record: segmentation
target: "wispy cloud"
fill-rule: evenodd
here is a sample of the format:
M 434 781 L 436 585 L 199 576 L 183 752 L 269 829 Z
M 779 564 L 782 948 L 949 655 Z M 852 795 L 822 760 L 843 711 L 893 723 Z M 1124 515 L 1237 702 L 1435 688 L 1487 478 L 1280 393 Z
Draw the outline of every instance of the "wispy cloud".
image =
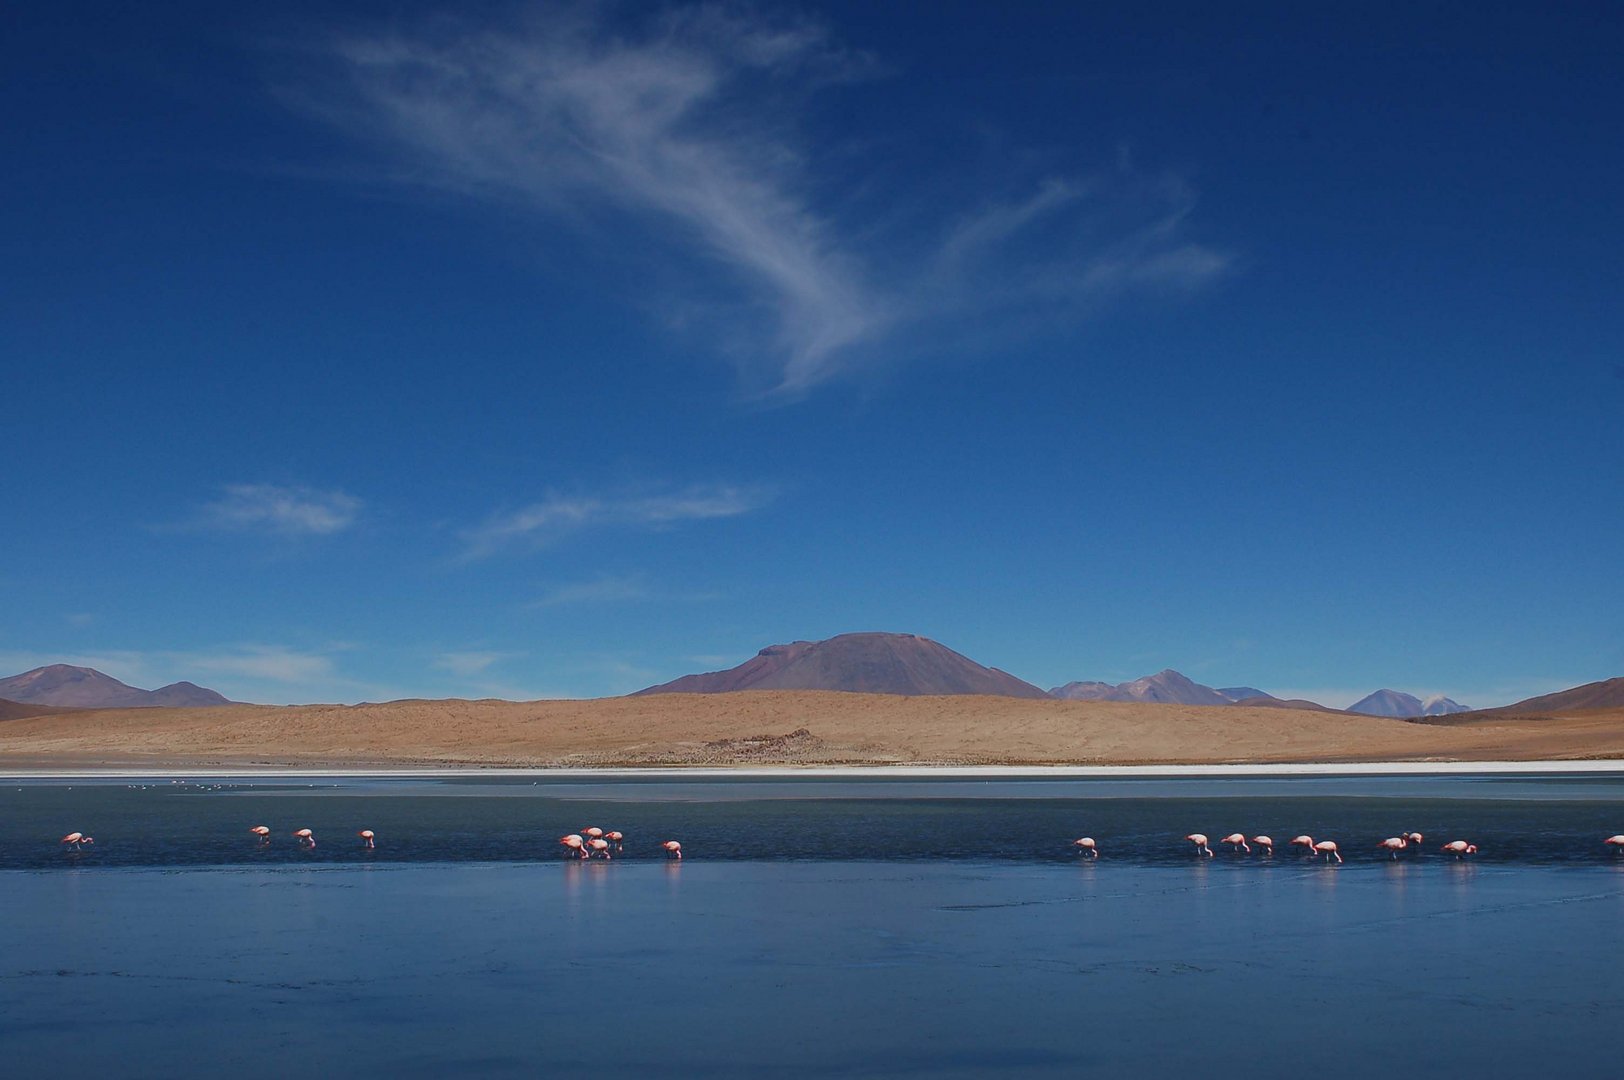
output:
M 635 601 L 648 598 L 650 594 L 646 585 L 638 578 L 605 576 L 594 580 L 555 586 L 528 606 L 535 608 L 544 608 L 575 605 L 592 605 Z
M 684 522 L 735 517 L 760 508 L 770 501 L 773 493 L 765 487 L 722 486 L 695 486 L 673 493 L 624 497 L 556 495 L 512 511 L 494 514 L 481 524 L 463 532 L 464 559 L 478 559 L 507 548 L 543 546 L 569 533 L 597 526 L 668 527 Z
M 482 674 L 495 665 L 505 660 L 521 655 L 513 652 L 491 651 L 451 651 L 438 654 L 433 661 L 433 666 L 438 669 L 448 671 L 460 677 L 467 678 Z
M 1182 237 L 1191 193 L 1171 178 L 1142 175 L 1124 161 L 1094 177 L 1033 178 L 1010 166 L 992 188 L 1012 194 L 982 206 L 902 187 L 865 200 L 861 220 L 847 198 L 854 170 L 871 179 L 886 174 L 884 139 L 874 140 L 867 163 L 793 125 L 820 91 L 843 84 L 845 94 L 878 67 L 812 22 L 705 5 L 644 14 L 604 5 L 534 8 L 494 29 L 438 20 L 415 31 L 337 38 L 324 50 L 338 84 L 290 90 L 289 97 L 386 153 L 392 178 L 578 224 L 585 217 L 628 222 L 646 242 L 673 245 L 729 272 L 732 288 L 684 298 L 689 310 L 724 309 L 732 345 L 779 394 L 796 394 L 891 351 L 898 333 L 911 328 L 945 341 L 967 312 L 1027 315 L 1035 305 L 1054 318 L 1124 288 L 1198 285 L 1225 271 L 1229 257 Z
M 300 684 L 331 679 L 334 674 L 334 661 L 327 653 L 303 651 L 276 645 L 246 645 L 234 650 L 216 653 L 181 653 L 172 655 L 171 663 L 185 666 L 206 676 L 211 674 L 243 677 L 251 679 L 290 684 Z
M 535 609 L 569 606 L 596 606 L 642 602 L 701 602 L 717 599 L 720 594 L 710 591 L 675 589 L 651 586 L 642 575 L 604 575 L 594 579 L 554 586 L 526 606 Z
M 349 528 L 355 523 L 362 507 L 361 500 L 344 492 L 264 484 L 233 484 L 225 487 L 218 498 L 206 504 L 193 523 L 194 527 L 235 531 L 264 532 L 287 536 L 312 536 L 333 534 Z

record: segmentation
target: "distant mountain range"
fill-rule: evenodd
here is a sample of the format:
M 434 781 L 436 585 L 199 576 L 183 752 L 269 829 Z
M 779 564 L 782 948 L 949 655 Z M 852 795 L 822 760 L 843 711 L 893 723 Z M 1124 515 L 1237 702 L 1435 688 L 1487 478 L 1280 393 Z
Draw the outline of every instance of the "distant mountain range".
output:
M 1045 691 L 998 669 L 986 667 L 938 643 L 916 635 L 887 633 L 852 633 L 820 641 L 800 641 L 763 648 L 754 658 L 727 670 L 689 675 L 645 689 L 637 693 L 721 693 L 739 690 L 817 690 L 915 695 L 996 695 L 1033 698 L 1046 696 L 1066 700 L 1154 703 L 1217 707 L 1230 705 L 1343 712 L 1305 699 L 1281 699 L 1253 686 L 1207 687 L 1172 669 L 1119 684 L 1096 681 L 1074 681 Z M 1468 709 L 1443 696 L 1421 699 L 1406 693 L 1384 689 L 1367 696 L 1346 712 L 1407 719 L 1464 712 Z
M 1249 685 L 1217 688 L 1202 685 L 1171 669 L 1120 684 L 1077 680 L 1047 691 L 996 668 L 986 667 L 930 639 L 910 634 L 852 632 L 821 641 L 799 641 L 763 648 L 754 658 L 727 670 L 689 675 L 642 690 L 637 694 L 680 693 L 712 694 L 743 690 L 818 690 L 917 696 L 940 695 L 978 695 L 1096 701 L 1313 710 L 1421 720 L 1474 712 L 1442 694 L 1424 698 L 1391 689 L 1377 690 L 1343 711 L 1302 699 L 1282 699 Z M 0 721 L 62 710 L 217 706 L 233 703 L 217 692 L 183 680 L 151 691 L 133 687 L 92 668 L 55 663 L 0 680 Z M 1484 713 L 1522 714 L 1596 708 L 1624 708 L 1624 677 L 1595 682 L 1503 706 Z
M 916 635 L 885 633 L 848 633 L 818 642 L 801 641 L 769 646 L 744 663 L 727 670 L 691 675 L 644 689 L 639 694 L 678 693 L 719 693 L 744 690 L 818 690 L 907 695 L 990 695 L 1026 698 L 1046 698 L 1045 691 L 996 668 L 985 667 L 938 643 Z
M 25 705 L 43 705 L 85 709 L 161 707 L 197 707 L 230 704 L 230 700 L 215 691 L 185 681 L 173 683 L 155 690 L 145 690 L 133 687 L 92 668 L 56 664 L 38 668 L 0 680 L 0 699 Z
M 1471 711 L 1466 707 L 1440 695 L 1423 700 L 1407 693 L 1386 689 L 1376 691 L 1345 710 L 1338 710 L 1304 699 L 1281 699 L 1254 687 L 1213 688 L 1195 682 L 1175 670 L 1168 669 L 1154 675 L 1119 684 L 1099 682 L 1073 682 L 1051 689 L 1050 696 L 1068 700 L 1132 701 L 1207 706 L 1233 705 L 1346 712 L 1395 718 L 1415 718 Z

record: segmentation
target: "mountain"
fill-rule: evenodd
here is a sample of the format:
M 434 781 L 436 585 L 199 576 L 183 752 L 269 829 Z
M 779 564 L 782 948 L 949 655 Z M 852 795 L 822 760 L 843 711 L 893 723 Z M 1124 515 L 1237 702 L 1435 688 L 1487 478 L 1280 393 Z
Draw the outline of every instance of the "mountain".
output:
M 1413 695 L 1389 689 L 1382 689 L 1368 695 L 1349 707 L 1346 711 L 1358 714 L 1397 718 L 1413 718 L 1423 715 L 1423 702 Z
M 1175 670 L 1167 669 L 1156 674 L 1122 684 L 1117 688 L 1127 695 L 1127 700 L 1147 702 L 1193 705 L 1231 705 L 1230 700 L 1212 688 L 1196 683 Z
M 1352 713 L 1385 717 L 1411 719 L 1426 716 L 1438 716 L 1471 711 L 1469 708 L 1441 695 L 1435 695 L 1424 700 L 1410 694 L 1389 689 L 1383 689 L 1372 693 L 1349 707 L 1346 711 Z
M 1050 690 L 1050 696 L 1070 700 L 1141 702 L 1223 706 L 1233 704 L 1232 700 L 1219 691 L 1194 682 L 1177 671 L 1167 669 L 1158 674 L 1115 685 L 1099 682 L 1073 682 Z M 1262 691 L 1250 691 L 1254 695 L 1261 695 Z
M 188 682 L 178 682 L 150 691 L 133 687 L 92 668 L 57 664 L 43 667 L 0 680 L 0 698 L 24 704 L 63 706 L 75 708 L 192 707 L 230 704 L 228 699 L 216 692 Z
M 1240 703 L 1244 701 L 1254 701 L 1258 699 L 1269 699 L 1276 700 L 1273 695 L 1259 689 L 1248 687 L 1217 688 L 1216 693 L 1226 698 L 1233 703 Z
M 1524 700 L 1494 711 L 1507 713 L 1554 712 L 1593 708 L 1624 708 L 1624 676 L 1586 684 L 1566 690 Z
M 851 633 L 816 642 L 802 641 L 769 646 L 741 665 L 722 671 L 689 675 L 636 692 L 640 694 L 671 693 L 720 693 L 743 690 L 816 690 L 907 695 L 989 695 L 1026 698 L 1046 698 L 1044 691 L 995 668 L 985 667 L 938 643 L 916 635 L 885 633 Z

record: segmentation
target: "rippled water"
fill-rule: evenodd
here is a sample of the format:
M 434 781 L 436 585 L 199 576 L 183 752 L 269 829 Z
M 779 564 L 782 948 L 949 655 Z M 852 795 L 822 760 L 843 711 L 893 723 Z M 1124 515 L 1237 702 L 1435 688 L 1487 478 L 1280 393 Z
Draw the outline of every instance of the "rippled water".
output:
M 1612 779 L 956 782 L 928 781 L 357 781 L 10 785 L 0 792 L 0 1050 L 16 1075 L 441 1076 L 1128 1076 L 1281 1077 L 1617 1075 L 1616 1017 L 1624 1006 L 1624 866 L 1599 841 L 1624 827 L 1624 785 Z M 1292 858 L 1192 857 L 1180 837 L 1191 830 L 1328 834 L 1351 858 L 1338 868 Z M 627 856 L 610 863 L 560 859 L 555 837 L 591 823 L 628 833 Z M 1407 828 L 1429 834 L 1423 857 L 1391 863 L 1372 845 Z M 1456 833 L 1483 846 L 1477 861 L 1455 862 L 1432 848 Z M 1066 845 L 1082 831 L 1098 837 L 1107 856 L 1081 861 Z M 55 843 L 70 828 L 95 833 L 96 848 L 72 855 Z M 680 836 L 690 858 L 665 862 L 655 841 Z M 307 825 L 319 834 L 316 851 L 299 851 L 288 834 Z M 277 832 L 265 851 L 245 831 L 263 821 Z M 353 833 L 374 828 L 380 848 L 363 853 Z

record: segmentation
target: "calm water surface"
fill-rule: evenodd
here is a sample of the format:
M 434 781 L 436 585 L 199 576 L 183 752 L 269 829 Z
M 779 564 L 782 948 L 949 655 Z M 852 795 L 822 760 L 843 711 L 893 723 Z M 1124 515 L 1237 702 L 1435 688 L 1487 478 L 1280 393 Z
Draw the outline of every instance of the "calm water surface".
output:
M 357 1074 L 820 1076 L 1123 1075 L 1291 1076 L 1615 1075 L 1619 1049 L 1611 1027 L 1624 1003 L 1624 867 L 1599 842 L 1624 828 L 1624 782 L 1593 778 L 1006 781 L 398 781 L 10 783 L 0 795 L 0 1048 L 21 1075 Z M 1290 857 L 1193 859 L 1178 838 L 1192 829 L 1337 838 L 1350 862 L 1331 868 Z M 1478 861 L 1460 864 L 1434 851 L 1393 865 L 1373 845 L 1407 829 L 1479 843 Z M 555 856 L 557 835 L 592 824 L 628 833 L 625 858 L 584 864 Z M 1083 832 L 1098 837 L 1107 857 L 1083 863 L 1065 845 Z M 74 856 L 54 843 L 70 828 L 93 833 L 97 847 Z M 691 855 L 680 865 L 659 859 L 655 842 L 676 835 Z M 278 834 L 262 851 L 245 830 L 262 822 Z M 288 833 L 314 828 L 318 849 L 298 851 Z M 354 831 L 376 829 L 380 848 L 361 852 Z

